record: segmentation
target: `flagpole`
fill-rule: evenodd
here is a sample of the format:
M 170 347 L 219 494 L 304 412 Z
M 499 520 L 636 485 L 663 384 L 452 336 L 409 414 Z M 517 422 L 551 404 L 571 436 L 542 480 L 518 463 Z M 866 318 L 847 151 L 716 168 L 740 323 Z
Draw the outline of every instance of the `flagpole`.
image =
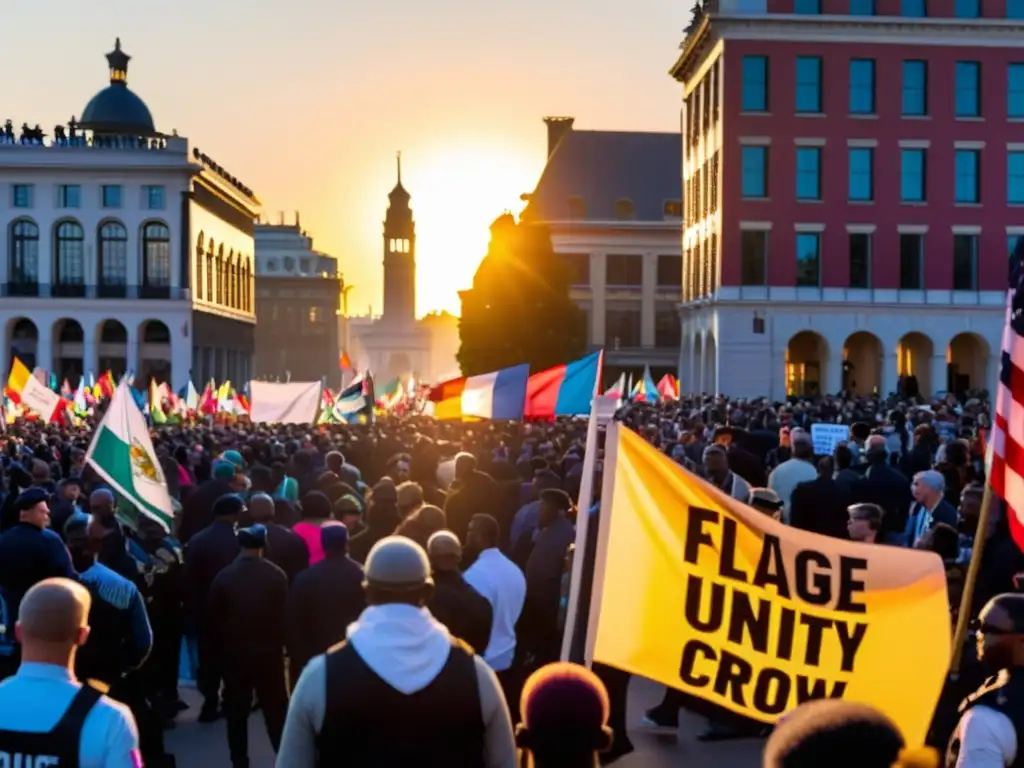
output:
M 992 491 L 989 476 L 987 475 L 969 566 L 962 593 L 953 640 L 953 653 L 950 665 L 950 674 L 956 677 L 959 673 L 965 640 L 971 616 L 971 609 L 987 535 L 991 510 L 995 495 Z

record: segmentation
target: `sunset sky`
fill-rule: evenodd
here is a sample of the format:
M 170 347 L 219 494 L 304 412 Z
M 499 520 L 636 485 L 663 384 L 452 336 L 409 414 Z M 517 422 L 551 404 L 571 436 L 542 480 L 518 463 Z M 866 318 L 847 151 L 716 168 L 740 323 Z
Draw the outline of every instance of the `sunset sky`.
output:
M 128 83 L 149 105 L 159 130 L 179 132 L 258 193 L 269 219 L 298 210 L 317 247 L 337 257 L 347 281 L 355 286 L 349 308 L 356 315 L 381 308 L 381 223 L 395 175 L 395 150 L 403 152 L 403 179 L 411 194 L 418 227 L 418 313 L 439 309 L 459 310 L 456 291 L 468 285 L 487 244 L 489 223 L 506 208 L 520 212 L 519 194 L 531 190 L 546 160 L 543 115 L 574 115 L 577 128 L 674 131 L 679 127 L 680 96 L 667 71 L 674 59 L 691 4 L 682 0 L 521 0 L 512 4 L 481 0 L 395 0 L 181 1 L 164 3 L 13 0 L 5 5 L 0 30 L 0 62 L 4 83 L 0 119 L 42 124 L 46 131 L 76 115 L 107 81 L 105 55 L 117 35 L 131 56 Z

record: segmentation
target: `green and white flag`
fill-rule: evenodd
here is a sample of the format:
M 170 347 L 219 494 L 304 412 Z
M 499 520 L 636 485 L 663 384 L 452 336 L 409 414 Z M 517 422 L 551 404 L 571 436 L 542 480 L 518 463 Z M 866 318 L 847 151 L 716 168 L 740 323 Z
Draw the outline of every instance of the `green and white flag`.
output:
M 95 434 L 85 459 L 108 484 L 127 502 L 143 514 L 160 523 L 166 530 L 170 531 L 173 515 L 172 504 L 161 466 L 154 450 L 145 418 L 128 390 L 126 380 L 122 380 L 112 397 L 109 407 Z

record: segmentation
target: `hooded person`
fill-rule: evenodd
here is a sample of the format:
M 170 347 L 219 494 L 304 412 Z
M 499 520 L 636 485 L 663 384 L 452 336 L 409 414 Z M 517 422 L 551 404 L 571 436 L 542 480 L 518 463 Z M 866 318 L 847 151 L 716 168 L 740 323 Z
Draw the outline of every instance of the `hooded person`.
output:
M 424 607 L 434 593 L 429 561 L 423 549 L 405 537 L 386 537 L 375 544 L 367 557 L 364 587 L 369 605 L 347 631 L 347 640 L 309 662 L 295 686 L 279 754 L 288 756 L 288 766 L 296 768 L 349 764 L 372 768 L 406 765 L 483 766 L 487 768 L 514 768 L 516 753 L 508 710 L 497 679 L 486 663 L 448 632 Z M 402 738 L 395 738 L 395 723 L 402 723 Z

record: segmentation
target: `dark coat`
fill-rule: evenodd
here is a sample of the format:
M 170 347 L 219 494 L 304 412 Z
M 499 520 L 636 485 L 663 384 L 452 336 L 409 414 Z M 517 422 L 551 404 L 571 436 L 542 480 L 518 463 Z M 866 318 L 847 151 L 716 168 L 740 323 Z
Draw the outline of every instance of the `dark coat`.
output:
M 0 590 L 8 607 L 9 623 L 16 621 L 22 599 L 27 591 L 38 582 L 48 578 L 61 577 L 71 579 L 77 578 L 69 553 L 60 537 L 51 530 L 43 530 L 29 523 L 20 522 L 0 536 Z
M 310 555 L 309 550 L 304 540 L 293 531 L 281 525 L 274 523 L 267 523 L 267 541 L 266 558 L 283 570 L 291 583 L 296 576 L 308 566 Z
M 184 550 L 184 564 L 185 596 L 188 613 L 198 622 L 202 624 L 206 615 L 206 603 L 215 578 L 225 569 L 234 562 L 240 551 L 233 524 L 219 520 L 208 526 L 193 537 Z
M 448 530 L 455 534 L 461 542 L 466 542 L 470 519 L 477 514 L 493 514 L 493 506 L 500 500 L 499 487 L 495 480 L 485 473 L 475 470 L 456 484 L 448 495 L 444 508 Z
M 345 639 L 347 627 L 358 618 L 366 605 L 363 587 L 363 568 L 347 556 L 331 555 L 297 574 L 289 590 L 287 610 L 287 636 L 293 685 L 307 662 L 313 657 Z
M 178 534 L 179 540 L 186 545 L 190 539 L 214 521 L 213 512 L 213 506 L 217 499 L 226 494 L 234 492 L 229 484 L 225 481 L 214 478 L 206 481 L 197 487 L 189 496 L 183 507 Z
M 493 619 L 493 609 L 489 601 L 478 592 L 465 580 L 459 571 L 434 571 L 435 592 L 427 607 L 435 618 L 447 627 L 450 633 L 469 644 L 478 655 L 482 655 L 489 642 Z
M 861 480 L 851 485 L 851 503 L 875 503 L 885 511 L 879 533 L 879 541 L 891 538 L 893 534 L 901 536 L 905 528 L 912 498 L 909 479 L 899 471 L 881 461 L 868 465 Z
M 830 478 L 820 477 L 812 481 L 799 483 L 792 492 L 790 507 L 790 525 L 794 528 L 842 539 L 849 538 L 847 529 L 849 497 L 840 484 Z
M 288 578 L 281 569 L 263 558 L 242 554 L 214 579 L 207 604 L 206 623 L 225 670 L 237 665 L 245 665 L 276 656 L 282 659 L 286 642 L 286 615 L 288 591 Z

